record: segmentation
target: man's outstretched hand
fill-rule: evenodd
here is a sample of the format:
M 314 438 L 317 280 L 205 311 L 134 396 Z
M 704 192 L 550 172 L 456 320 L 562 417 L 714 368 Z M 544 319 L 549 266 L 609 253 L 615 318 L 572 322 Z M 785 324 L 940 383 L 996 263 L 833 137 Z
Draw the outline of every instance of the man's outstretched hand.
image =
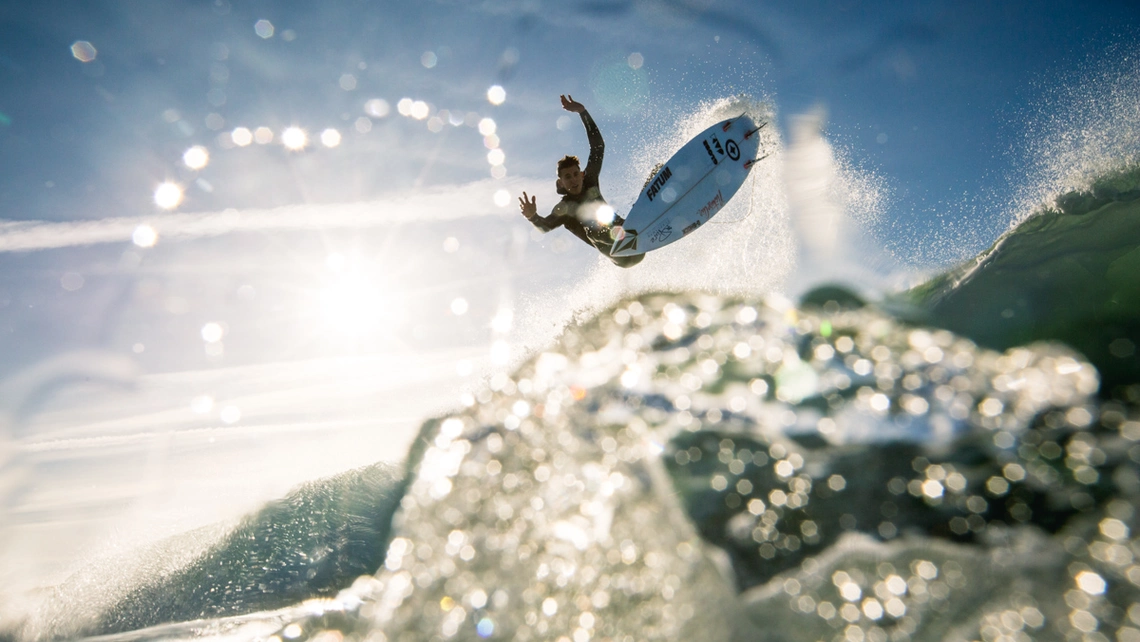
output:
M 572 96 L 566 95 L 560 96 L 563 109 L 576 113 L 581 113 L 586 111 L 585 106 L 580 103 L 573 100 Z
M 520 205 L 523 216 L 529 220 L 535 218 L 537 215 L 537 206 L 536 197 L 528 197 L 527 193 L 524 190 L 523 196 L 519 198 Z

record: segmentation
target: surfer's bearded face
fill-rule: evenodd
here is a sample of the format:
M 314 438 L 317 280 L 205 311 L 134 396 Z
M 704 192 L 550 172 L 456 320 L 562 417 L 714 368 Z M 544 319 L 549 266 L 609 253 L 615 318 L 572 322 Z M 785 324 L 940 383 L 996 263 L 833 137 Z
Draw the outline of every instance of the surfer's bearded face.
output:
M 583 175 L 578 165 L 572 165 L 562 169 L 558 173 L 558 180 L 562 188 L 571 195 L 576 195 L 581 192 L 583 183 Z

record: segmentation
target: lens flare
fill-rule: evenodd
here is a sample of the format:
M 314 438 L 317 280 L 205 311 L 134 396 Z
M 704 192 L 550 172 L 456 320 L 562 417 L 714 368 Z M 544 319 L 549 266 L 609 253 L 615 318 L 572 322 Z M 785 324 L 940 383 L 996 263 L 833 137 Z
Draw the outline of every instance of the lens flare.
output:
M 250 145 L 253 141 L 253 134 L 247 127 L 237 127 L 231 133 L 231 138 L 234 144 L 240 147 L 244 147 Z
M 288 149 L 295 151 L 303 150 L 308 142 L 306 133 L 301 129 L 297 127 L 289 127 L 283 131 L 281 137 L 283 145 Z
M 155 189 L 154 196 L 154 201 L 160 208 L 167 209 L 174 209 L 183 201 L 183 189 L 178 185 L 169 181 L 161 184 Z
M 183 155 L 183 162 L 189 168 L 195 170 L 203 169 L 209 163 L 209 154 L 207 148 L 197 145 L 186 150 Z
M 202 327 L 201 334 L 203 340 L 209 343 L 215 343 L 221 340 L 224 335 L 224 329 L 221 324 L 214 322 L 209 322 Z
M 325 130 L 320 134 L 320 139 L 323 145 L 329 148 L 338 147 L 342 140 L 341 135 L 338 130 L 331 128 Z
M 77 41 L 71 45 L 71 50 L 74 57 L 82 62 L 87 63 L 94 61 L 97 54 L 95 47 L 89 41 Z
M 261 19 L 255 23 L 254 29 L 256 34 L 263 39 L 269 39 L 274 35 L 275 29 L 273 24 L 269 20 Z
M 364 107 L 365 113 L 374 118 L 385 118 L 390 112 L 390 107 L 388 102 L 383 99 L 376 98 L 367 101 Z
M 139 247 L 153 247 L 157 241 L 158 236 L 156 230 L 149 225 L 144 225 L 137 226 L 132 235 L 132 242 Z

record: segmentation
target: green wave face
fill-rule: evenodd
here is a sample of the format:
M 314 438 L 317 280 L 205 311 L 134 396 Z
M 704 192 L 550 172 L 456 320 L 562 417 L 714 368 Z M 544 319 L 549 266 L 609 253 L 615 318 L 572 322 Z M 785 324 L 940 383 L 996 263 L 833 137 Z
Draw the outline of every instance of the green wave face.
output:
M 1140 165 L 1103 176 L 1088 189 L 1065 193 L 1020 223 L 974 261 L 943 274 L 910 291 L 907 296 L 922 309 L 922 321 L 963 334 L 987 347 L 1002 349 L 1044 340 L 1061 341 L 1082 352 L 1102 373 L 1103 394 L 1140 381 L 1140 362 L 1135 358 L 1140 339 Z

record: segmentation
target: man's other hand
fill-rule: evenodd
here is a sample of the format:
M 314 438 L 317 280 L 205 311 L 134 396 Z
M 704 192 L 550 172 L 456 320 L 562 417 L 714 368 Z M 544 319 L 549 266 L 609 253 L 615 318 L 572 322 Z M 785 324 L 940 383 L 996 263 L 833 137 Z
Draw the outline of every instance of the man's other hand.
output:
M 519 198 L 520 206 L 523 216 L 529 220 L 535 218 L 537 215 L 537 206 L 536 197 L 528 197 L 527 193 L 524 190 L 522 197 Z

